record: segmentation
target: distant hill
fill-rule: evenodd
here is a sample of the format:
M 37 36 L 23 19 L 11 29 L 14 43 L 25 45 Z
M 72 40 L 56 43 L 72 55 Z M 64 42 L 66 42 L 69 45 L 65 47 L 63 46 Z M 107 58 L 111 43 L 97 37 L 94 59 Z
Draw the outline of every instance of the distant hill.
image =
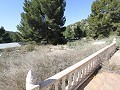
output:
M 16 34 L 16 32 L 10 31 L 6 31 L 6 33 L 9 33 L 11 35 Z

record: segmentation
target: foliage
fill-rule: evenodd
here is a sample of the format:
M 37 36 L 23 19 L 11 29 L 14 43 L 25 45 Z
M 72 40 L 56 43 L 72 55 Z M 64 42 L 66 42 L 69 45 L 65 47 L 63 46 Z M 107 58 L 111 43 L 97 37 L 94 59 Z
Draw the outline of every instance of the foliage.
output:
M 88 19 L 89 25 L 90 30 L 89 31 L 87 35 L 90 37 L 96 38 L 100 38 L 107 37 L 112 34 L 116 34 L 119 35 L 120 19 L 120 1 L 118 0 L 97 0 L 95 1 L 94 1 L 91 7 L 92 11 L 92 13 L 89 17 Z
M 10 36 L 13 42 L 21 42 L 21 39 L 18 33 L 19 32 L 9 32 L 10 34 Z
M 65 38 L 68 40 L 73 40 L 80 39 L 81 36 L 82 38 L 82 33 L 81 29 L 77 26 L 76 27 L 72 26 L 68 26 L 65 31 L 64 34 Z
M 68 40 L 77 40 L 81 38 L 86 36 L 86 32 L 88 29 L 87 20 L 85 19 L 86 20 L 82 20 L 73 24 L 67 26 L 66 29 L 63 34 L 64 34 L 65 38 Z
M 65 32 L 63 33 L 65 37 L 67 40 L 74 39 L 74 36 L 75 34 L 73 30 L 71 30 L 70 26 L 67 26 Z
M 26 50 L 30 52 L 33 52 L 31 51 L 35 50 L 35 44 L 29 44 L 26 46 Z
M 6 32 L 6 31 L 3 26 L 2 28 L 1 26 L 0 31 L 0 43 L 7 43 L 12 42 L 12 39 L 10 38 L 10 34 Z
M 65 0 L 30 0 L 32 1 L 28 0 L 25 0 L 23 10 L 24 8 L 24 12 L 21 15 L 21 21 L 20 25 L 17 26 L 18 30 L 20 31 L 19 34 L 21 37 L 23 41 L 33 41 L 38 42 L 45 41 L 46 39 L 47 43 L 57 44 L 62 43 L 64 42 L 64 38 L 62 34 L 63 27 L 62 27 L 64 24 L 66 20 L 64 16 L 64 12 L 66 4 Z

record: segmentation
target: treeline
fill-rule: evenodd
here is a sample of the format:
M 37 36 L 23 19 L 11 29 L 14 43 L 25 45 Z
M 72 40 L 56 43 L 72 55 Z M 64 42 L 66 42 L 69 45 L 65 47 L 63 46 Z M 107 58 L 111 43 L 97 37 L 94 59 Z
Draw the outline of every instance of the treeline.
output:
M 76 40 L 80 39 L 84 37 L 90 37 L 96 39 L 100 39 L 105 37 L 109 37 L 111 35 L 120 35 L 120 0 L 98 0 L 94 1 L 91 7 L 91 12 L 92 12 L 88 17 L 88 18 L 75 23 L 67 26 L 68 27 L 64 27 L 64 26 L 66 19 L 64 15 L 64 13 L 66 5 L 66 1 L 64 0 L 25 0 L 23 8 L 24 12 L 21 13 L 21 21 L 19 25 L 17 26 L 18 32 L 11 35 L 12 37 L 12 41 L 30 42 L 33 41 L 37 43 L 42 43 L 44 42 L 50 44 L 64 44 L 68 41 L 72 40 Z M 5 34 L 0 33 L 1 34 L 2 34 L 1 42 L 6 42 L 5 38 Z
M 17 32 L 14 32 L 5 30 L 5 29 L 2 25 L 0 28 L 0 43 L 7 43 L 16 42 L 20 42 L 20 39 L 18 35 L 17 36 Z
M 9 33 L 4 29 L 5 28 L 1 26 L 0 29 L 0 43 L 8 43 L 12 42 L 12 38 L 11 38 Z
M 88 38 L 90 37 L 96 39 L 100 39 L 105 37 L 109 37 L 111 35 L 116 35 L 120 36 L 120 0 L 97 0 L 95 1 L 94 1 L 91 7 L 91 10 L 92 12 L 87 19 L 83 20 L 80 21 L 71 25 L 68 25 L 66 28 L 66 30 L 64 34 L 67 39 L 69 40 L 74 39 L 78 39 L 84 37 L 88 37 Z
M 65 32 L 64 30 L 63 34 L 67 40 L 67 41 L 76 40 L 80 39 L 87 36 L 87 32 L 89 29 L 89 25 L 87 19 L 84 19 L 80 21 L 73 24 L 67 26 Z

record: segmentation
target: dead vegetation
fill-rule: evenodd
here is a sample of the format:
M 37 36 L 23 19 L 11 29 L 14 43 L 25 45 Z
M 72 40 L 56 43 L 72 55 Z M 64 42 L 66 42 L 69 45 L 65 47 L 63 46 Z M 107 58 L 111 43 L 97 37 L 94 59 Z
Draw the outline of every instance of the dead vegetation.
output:
M 43 80 L 55 74 L 72 65 L 76 63 L 86 57 L 97 51 L 107 45 L 108 44 L 100 45 L 92 45 L 93 40 L 81 40 L 83 41 L 71 42 L 66 45 L 59 45 L 55 46 L 49 45 L 44 45 L 46 46 L 40 45 L 24 46 L 16 48 L 1 50 L 0 53 L 0 90 L 25 90 L 25 81 L 27 73 L 30 69 L 34 70 L 36 73 L 39 81 Z

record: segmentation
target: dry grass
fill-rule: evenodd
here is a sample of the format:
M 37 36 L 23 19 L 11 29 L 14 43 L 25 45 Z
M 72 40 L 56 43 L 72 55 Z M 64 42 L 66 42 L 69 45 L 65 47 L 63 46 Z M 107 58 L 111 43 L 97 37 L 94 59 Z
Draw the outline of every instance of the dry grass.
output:
M 102 62 L 102 70 L 101 68 L 100 73 L 103 72 L 115 73 L 120 74 L 120 66 L 115 64 L 115 63 L 110 64 L 108 60 L 104 60 L 106 61 Z
M 36 46 L 24 46 L 16 48 L 1 50 L 0 51 L 0 90 L 25 90 L 25 79 L 28 71 L 31 69 L 35 71 L 37 75 L 39 81 L 41 81 L 55 74 L 72 65 L 76 63 L 86 57 L 97 51 L 107 45 L 108 44 L 102 45 L 94 45 L 90 44 L 95 41 L 91 40 L 82 40 L 80 41 L 73 42 L 66 44 L 68 45 L 62 45 L 54 46 L 50 45 L 42 46 L 44 45 Z

